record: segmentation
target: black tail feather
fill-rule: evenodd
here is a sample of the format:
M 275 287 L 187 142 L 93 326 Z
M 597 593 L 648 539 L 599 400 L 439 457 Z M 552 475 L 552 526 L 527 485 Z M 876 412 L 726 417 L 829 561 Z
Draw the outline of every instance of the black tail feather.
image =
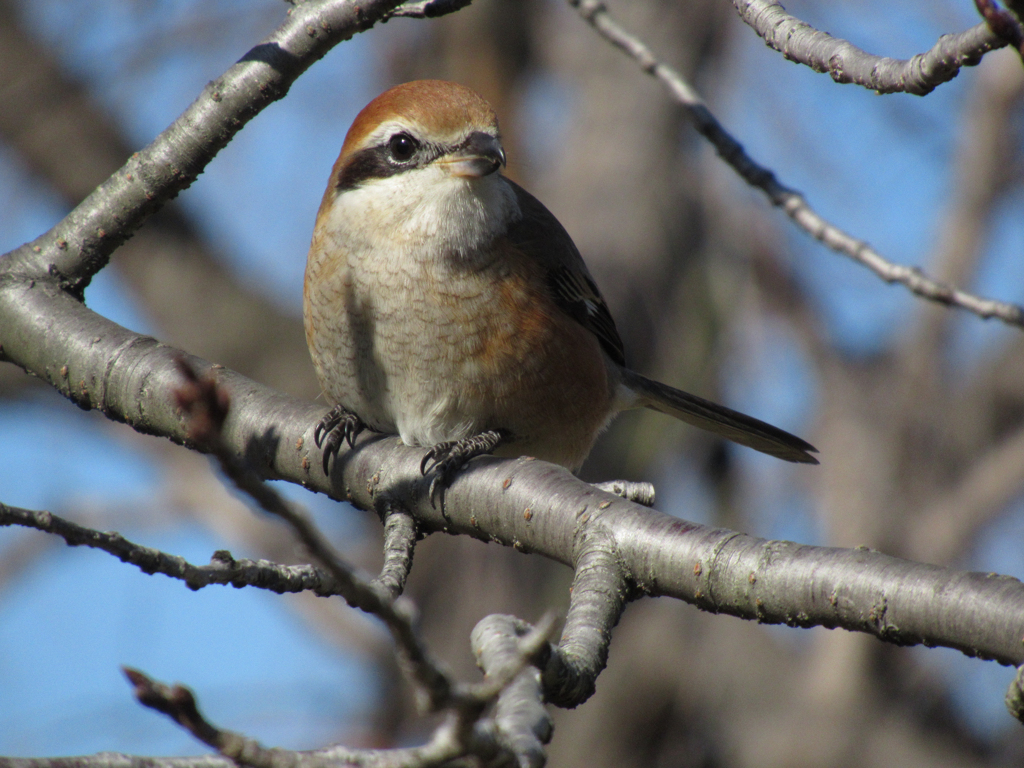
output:
M 813 464 L 820 463 L 812 454 L 818 450 L 802 439 L 769 424 L 726 407 L 649 379 L 628 369 L 623 369 L 623 384 L 635 393 L 638 399 L 637 404 L 672 416 L 699 428 L 712 432 L 737 443 L 790 462 Z

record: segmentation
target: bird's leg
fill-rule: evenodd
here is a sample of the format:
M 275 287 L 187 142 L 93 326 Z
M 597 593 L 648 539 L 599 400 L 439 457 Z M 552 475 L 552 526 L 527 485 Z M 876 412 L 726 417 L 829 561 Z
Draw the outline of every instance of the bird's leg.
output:
M 350 447 L 354 447 L 355 438 L 367 427 L 360 417 L 339 404 L 334 406 L 316 425 L 314 429 L 314 441 L 317 447 L 323 448 L 322 459 L 322 465 L 325 474 L 329 475 L 329 463 L 332 456 L 336 457 L 343 441 L 348 442 Z
M 501 444 L 508 441 L 511 435 L 507 430 L 499 429 L 486 431 L 457 441 L 445 441 L 431 447 L 421 462 L 421 474 L 426 475 L 430 464 L 436 473 L 429 487 L 430 503 L 435 506 L 435 492 L 440 491 L 443 498 L 443 492 L 450 484 L 456 473 L 475 457 L 492 453 Z

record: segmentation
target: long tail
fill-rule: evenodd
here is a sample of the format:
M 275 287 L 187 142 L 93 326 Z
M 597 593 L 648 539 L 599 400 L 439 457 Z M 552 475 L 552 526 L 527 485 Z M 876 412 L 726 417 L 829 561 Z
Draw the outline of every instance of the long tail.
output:
M 717 434 L 729 440 L 790 462 L 813 464 L 820 463 L 812 454 L 818 450 L 802 439 L 771 425 L 723 406 L 652 380 L 627 369 L 623 369 L 623 384 L 636 395 L 635 405 L 652 409 L 672 416 L 697 427 Z

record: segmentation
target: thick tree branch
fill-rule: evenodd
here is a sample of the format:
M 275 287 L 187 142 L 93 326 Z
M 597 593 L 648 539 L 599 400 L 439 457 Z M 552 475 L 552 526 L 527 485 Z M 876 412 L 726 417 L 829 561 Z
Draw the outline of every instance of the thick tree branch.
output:
M 887 282 L 901 284 L 919 297 L 969 311 L 985 319 L 996 318 L 1010 325 L 1024 327 L 1024 307 L 980 297 L 932 279 L 919 269 L 894 263 L 886 259 L 865 242 L 850 235 L 821 217 L 807 202 L 801 194 L 781 184 L 770 170 L 758 164 L 747 155 L 741 144 L 725 130 L 696 92 L 677 71 L 658 60 L 643 42 L 628 33 L 612 20 L 604 5 L 596 0 L 567 0 L 602 36 L 637 62 L 643 70 L 661 82 L 677 102 L 684 107 L 698 132 L 712 143 L 719 155 L 750 185 L 761 190 L 774 206 L 782 209 L 799 227 L 829 248 L 865 266 Z
M 425 452 L 380 435 L 363 436 L 355 450 L 343 450 L 328 480 L 322 472 L 311 434 L 323 409 L 278 394 L 231 371 L 193 358 L 193 367 L 210 372 L 231 395 L 232 406 L 224 430 L 224 439 L 264 477 L 285 478 L 371 510 L 380 496 L 394 499 L 412 514 L 423 532 L 442 531 L 500 543 L 577 566 L 597 540 L 604 540 L 633 595 L 665 595 L 682 599 L 704 609 L 769 623 L 837 627 L 866 632 L 894 643 L 941 645 L 1012 665 L 1024 662 L 1024 585 L 1013 579 L 974 574 L 900 560 L 876 552 L 800 546 L 687 523 L 599 491 L 560 468 L 535 460 L 476 459 L 447 490 L 444 515 L 430 504 L 419 466 Z M 182 353 L 116 326 L 46 282 L 23 283 L 10 277 L 0 281 L 0 343 L 5 357 L 41 377 L 82 407 L 97 409 L 144 432 L 188 444 L 187 429 L 171 395 L 181 380 L 174 361 Z M 614 578 L 604 581 L 605 595 L 613 599 L 619 589 Z M 617 611 L 606 609 L 607 622 L 613 622 Z M 604 641 L 598 636 L 590 647 L 599 649 Z
M 605 501 L 598 504 L 596 510 L 587 505 L 582 505 L 577 513 L 579 532 L 574 555 L 574 576 L 570 602 L 557 655 L 553 655 L 545 669 L 545 687 L 549 701 L 563 707 L 572 707 L 586 700 L 594 693 L 597 678 L 606 666 L 612 629 L 618 622 L 628 599 L 632 596 L 630 575 L 619 562 L 619 547 L 604 525 L 587 525 L 594 516 L 611 505 Z
M 828 73 L 836 83 L 854 83 L 883 94 L 901 92 L 924 96 L 939 85 L 955 78 L 961 67 L 976 65 L 987 52 L 1004 46 L 1008 43 L 983 23 L 959 33 L 943 35 L 930 50 L 906 60 L 872 55 L 843 40 L 820 31 L 788 13 L 777 0 L 732 0 L 739 16 L 772 48 L 789 60 L 803 64 L 820 73 Z

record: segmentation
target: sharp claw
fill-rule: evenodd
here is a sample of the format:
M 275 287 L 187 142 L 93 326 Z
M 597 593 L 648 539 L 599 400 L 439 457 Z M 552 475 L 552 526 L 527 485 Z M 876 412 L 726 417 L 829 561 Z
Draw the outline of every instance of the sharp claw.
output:
M 428 492 L 432 507 L 437 508 L 435 497 L 439 497 L 441 502 L 441 511 L 444 512 L 444 493 L 450 484 L 455 468 L 452 463 L 449 456 L 439 460 L 435 465 L 435 475 L 431 482 Z
M 421 475 L 425 476 L 431 467 L 431 463 L 433 463 L 433 467 L 437 467 L 441 460 L 441 451 L 438 450 L 438 446 L 435 446 L 430 449 L 421 462 L 420 469 Z
M 434 497 L 440 496 L 441 512 L 444 513 L 444 494 L 455 475 L 471 460 L 477 456 L 492 452 L 495 448 L 510 437 L 509 432 L 502 430 L 494 430 L 457 441 L 450 441 L 439 443 L 430 448 L 421 462 L 420 469 L 422 475 L 426 475 L 431 461 L 435 475 L 428 488 L 428 496 L 434 509 L 438 508 Z
M 444 461 L 451 452 L 456 443 L 452 441 L 446 441 L 432 446 L 424 457 L 421 462 L 420 469 L 421 475 L 426 475 L 429 468 L 429 464 L 433 461 L 435 467 Z
M 435 498 L 435 493 L 439 485 L 440 476 L 435 476 L 431 482 L 428 491 L 428 495 L 433 509 L 437 509 Z M 442 494 L 442 513 L 443 511 L 443 492 Z
M 344 440 L 348 443 L 350 448 L 355 448 L 354 443 L 359 434 L 364 430 L 365 426 L 360 420 L 352 420 L 350 419 L 345 421 L 343 426 Z
M 430 484 L 428 491 L 428 495 L 433 509 L 437 509 L 439 501 L 442 515 L 445 513 L 445 493 L 459 467 L 449 463 L 448 459 L 444 459 L 439 462 L 436 467 L 436 473 Z
M 339 446 L 341 441 L 338 438 L 338 434 L 335 430 L 327 434 L 323 442 L 323 450 L 322 459 L 325 474 L 329 474 L 329 463 L 332 456 L 336 457 Z
M 314 441 L 317 447 L 323 449 L 322 466 L 325 474 L 329 474 L 330 460 L 332 456 L 337 457 L 337 453 L 343 442 L 347 442 L 354 449 L 354 443 L 359 434 L 365 429 L 365 425 L 357 415 L 349 411 L 342 406 L 337 405 L 320 420 L 314 427 Z
M 316 425 L 314 429 L 314 442 L 318 448 L 322 446 L 326 438 L 341 420 L 342 414 L 338 407 L 335 407 L 322 418 Z

